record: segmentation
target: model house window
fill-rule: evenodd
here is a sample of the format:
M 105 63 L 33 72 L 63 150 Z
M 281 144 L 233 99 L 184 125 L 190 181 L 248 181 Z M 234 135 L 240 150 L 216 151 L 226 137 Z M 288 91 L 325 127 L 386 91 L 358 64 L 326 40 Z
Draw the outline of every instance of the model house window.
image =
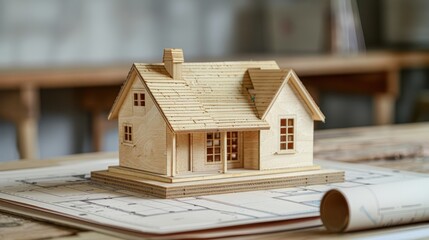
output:
M 227 160 L 230 161 L 234 161 L 239 160 L 238 157 L 238 132 L 227 132 Z
M 294 150 L 295 145 L 294 136 L 294 130 L 295 122 L 293 118 L 281 118 L 280 121 L 280 150 Z
M 207 133 L 207 161 L 208 163 L 219 162 L 221 161 L 221 140 L 220 133 Z
M 124 124 L 123 127 L 123 133 L 124 131 L 123 138 L 124 136 L 123 141 L 126 143 L 132 143 L 133 139 L 132 135 L 133 135 L 132 125 L 130 124 Z
M 133 96 L 134 101 L 132 102 L 134 102 L 134 106 L 145 106 L 145 94 L 143 93 L 134 93 L 134 98 Z

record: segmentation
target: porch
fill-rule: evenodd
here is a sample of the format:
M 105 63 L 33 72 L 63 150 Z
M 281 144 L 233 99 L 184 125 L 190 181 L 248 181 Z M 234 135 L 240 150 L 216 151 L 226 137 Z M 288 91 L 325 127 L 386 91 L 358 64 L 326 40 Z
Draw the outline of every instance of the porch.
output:
M 249 170 L 259 170 L 259 130 L 250 131 L 243 129 L 239 130 L 212 132 L 174 133 L 170 132 L 167 136 L 167 166 L 166 177 L 170 178 L 185 179 L 197 177 L 208 177 L 214 175 L 224 175 L 233 170 L 232 175 L 236 174 L 238 170 L 234 169 Z

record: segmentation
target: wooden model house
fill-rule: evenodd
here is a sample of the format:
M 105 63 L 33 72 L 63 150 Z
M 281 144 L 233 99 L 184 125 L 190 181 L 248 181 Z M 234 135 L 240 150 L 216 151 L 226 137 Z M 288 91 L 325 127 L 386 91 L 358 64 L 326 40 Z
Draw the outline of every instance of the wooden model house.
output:
M 313 100 L 293 70 L 289 69 L 280 69 L 275 61 L 251 61 L 227 62 L 185 63 L 182 49 L 164 49 L 163 63 L 153 64 L 134 64 L 110 112 L 109 119 L 118 118 L 119 130 L 119 166 L 110 167 L 107 171 L 92 172 L 92 179 L 98 182 L 116 185 L 137 190 L 160 197 L 178 197 L 303 185 L 342 181 L 344 177 L 343 171 L 323 170 L 313 164 L 313 121 L 324 121 L 325 117 Z

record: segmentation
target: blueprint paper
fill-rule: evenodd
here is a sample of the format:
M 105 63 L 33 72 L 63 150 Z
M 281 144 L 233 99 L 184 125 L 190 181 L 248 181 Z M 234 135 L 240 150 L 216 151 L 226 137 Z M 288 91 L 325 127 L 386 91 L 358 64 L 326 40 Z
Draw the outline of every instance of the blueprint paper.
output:
M 182 232 L 248 224 L 318 216 L 320 200 L 324 192 L 333 188 L 346 188 L 369 184 L 374 184 L 420 178 L 425 175 L 409 173 L 352 164 L 336 163 L 325 161 L 315 161 L 324 168 L 334 168 L 346 171 L 346 182 L 333 184 L 237 193 L 173 199 L 158 199 L 153 197 L 108 186 L 91 183 L 89 177 L 91 171 L 105 169 L 109 166 L 118 164 L 117 158 L 116 159 L 90 160 L 71 165 L 14 171 L 0 172 L 0 198 L 33 206 L 87 222 L 93 222 L 104 225 L 146 233 L 163 234 Z

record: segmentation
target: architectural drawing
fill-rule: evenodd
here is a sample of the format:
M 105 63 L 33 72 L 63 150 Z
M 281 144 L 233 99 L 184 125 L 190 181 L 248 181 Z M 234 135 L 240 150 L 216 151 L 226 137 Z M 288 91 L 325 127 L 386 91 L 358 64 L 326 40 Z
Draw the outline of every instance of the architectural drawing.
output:
M 248 224 L 318 216 L 320 200 L 325 191 L 334 188 L 347 188 L 364 185 L 407 180 L 422 177 L 422 174 L 402 173 L 397 171 L 350 164 L 335 163 L 324 161 L 316 161 L 320 166 L 330 168 L 334 167 L 346 172 L 346 182 L 291 188 L 285 188 L 257 191 L 172 199 L 161 199 L 139 193 L 116 188 L 103 184 L 96 184 L 88 179 L 91 170 L 103 169 L 118 162 L 113 160 L 89 161 L 73 165 L 43 168 L 28 170 L 3 172 L 0 176 L 0 199 L 7 200 L 43 211 L 47 211 L 77 219 L 83 223 L 94 222 L 104 226 L 119 227 L 139 232 L 162 234 Z M 38 217 L 46 217 L 45 213 Z

